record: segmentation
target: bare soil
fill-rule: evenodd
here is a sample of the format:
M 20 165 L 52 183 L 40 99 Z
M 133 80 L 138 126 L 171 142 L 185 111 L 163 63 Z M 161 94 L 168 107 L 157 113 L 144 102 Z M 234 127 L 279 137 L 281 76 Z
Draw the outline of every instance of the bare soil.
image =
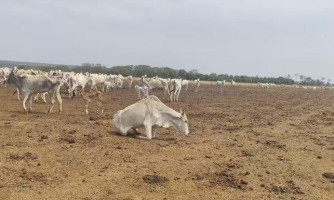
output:
M 199 92 L 195 93 L 191 87 L 189 92 L 181 91 L 179 103 L 170 103 L 161 90 L 154 93 L 167 105 L 177 110 L 183 107 L 187 112 L 191 136 L 187 137 L 173 129 L 158 129 L 156 138 L 150 141 L 136 139 L 132 136 L 124 137 L 117 134 L 111 123 L 113 115 L 119 110 L 135 102 L 137 97 L 134 89 L 126 89 L 105 93 L 104 114 L 96 113 L 97 105 L 91 103 L 89 116 L 85 114 L 84 104 L 78 96 L 70 100 L 62 93 L 64 112 L 59 114 L 57 104 L 52 114 L 46 114 L 50 105 L 40 102 L 32 104 L 34 111 L 29 114 L 24 113 L 20 102 L 12 95 L 14 87 L 0 88 L 0 199 L 19 200 L 72 199 L 70 200 L 139 199 L 151 200 L 160 199 L 282 199 L 334 200 L 334 180 L 332 176 L 334 172 L 334 90 L 308 90 L 293 88 L 273 88 L 268 91 L 258 87 L 236 86 L 227 86 L 222 93 L 216 93 L 213 85 L 201 85 Z

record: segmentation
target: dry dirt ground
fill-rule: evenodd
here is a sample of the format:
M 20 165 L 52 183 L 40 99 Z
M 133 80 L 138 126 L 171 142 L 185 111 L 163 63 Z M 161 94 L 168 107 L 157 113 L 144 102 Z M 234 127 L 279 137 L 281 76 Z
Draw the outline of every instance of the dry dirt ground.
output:
M 0 199 L 23 200 L 68 199 L 72 200 L 137 199 L 173 199 L 273 199 L 334 200 L 334 148 L 334 90 L 309 90 L 293 88 L 274 88 L 267 91 L 259 87 L 227 86 L 223 93 L 216 93 L 212 85 L 201 85 L 200 91 L 196 94 L 191 87 L 189 92 L 182 91 L 179 103 L 171 104 L 160 90 L 154 93 L 165 103 L 175 109 L 182 108 L 186 110 L 192 135 L 187 137 L 173 129 L 158 129 L 157 138 L 150 141 L 136 139 L 132 136 L 124 137 L 115 134 L 111 123 L 113 115 L 119 110 L 135 102 L 137 96 L 133 89 L 124 89 L 105 94 L 105 114 L 96 114 L 97 105 L 92 104 L 90 108 L 91 114 L 87 116 L 84 112 L 84 105 L 79 96 L 70 101 L 63 93 L 64 113 L 58 114 L 56 105 L 53 113 L 45 114 L 49 106 L 40 102 L 33 104 L 34 113 L 28 114 L 24 113 L 21 104 L 12 94 L 13 87 L 0 88 Z

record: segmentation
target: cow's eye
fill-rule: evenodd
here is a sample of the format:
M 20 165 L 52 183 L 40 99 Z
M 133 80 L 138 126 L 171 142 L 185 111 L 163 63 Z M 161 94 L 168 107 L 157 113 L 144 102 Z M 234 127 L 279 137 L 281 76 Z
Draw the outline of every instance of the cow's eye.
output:
M 186 119 L 185 123 L 189 123 L 188 122 Z

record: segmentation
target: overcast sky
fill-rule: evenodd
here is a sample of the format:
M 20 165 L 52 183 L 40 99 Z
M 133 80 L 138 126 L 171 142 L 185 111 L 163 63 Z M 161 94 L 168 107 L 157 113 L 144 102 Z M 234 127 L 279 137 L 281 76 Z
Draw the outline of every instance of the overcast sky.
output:
M 203 73 L 211 73 L 239 75 L 278 76 L 294 75 L 296 73 L 317 78 L 324 77 L 334 79 L 334 1 L 326 0 L 191 0 L 40 0 L 0 0 L 0 60 L 6 60 L 27 61 L 79 65 L 84 62 L 99 63 L 107 66 L 147 64 L 153 66 L 166 66 L 178 69 L 182 68 L 187 70 L 196 69 Z

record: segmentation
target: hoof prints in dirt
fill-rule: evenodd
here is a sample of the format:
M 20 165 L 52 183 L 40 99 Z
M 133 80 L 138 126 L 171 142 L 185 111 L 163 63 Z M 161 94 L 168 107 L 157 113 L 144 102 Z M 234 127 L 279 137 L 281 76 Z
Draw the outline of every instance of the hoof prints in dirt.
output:
M 327 172 L 323 174 L 323 177 L 327 178 L 327 179 L 331 180 L 332 183 L 334 183 L 334 173 L 329 173 Z
M 15 154 L 10 154 L 10 158 L 11 160 L 15 160 L 17 161 L 25 159 L 26 160 L 35 160 L 39 158 L 35 155 L 29 152 L 26 152 L 26 153 L 20 156 L 21 155 Z
M 218 186 L 229 187 L 238 189 L 242 190 L 246 190 L 247 188 L 248 182 L 245 182 L 247 181 L 237 179 L 232 173 L 228 173 L 227 171 L 220 171 L 222 172 L 218 172 L 214 173 L 214 175 L 210 183 L 213 186 Z
M 265 143 L 265 145 L 270 147 L 277 148 L 281 149 L 285 147 L 287 145 L 281 144 L 279 142 L 272 140 L 267 140 Z
M 294 194 L 304 194 L 300 188 L 301 187 L 297 187 L 293 181 L 288 181 L 287 184 L 287 188 L 286 186 L 282 186 L 272 185 L 269 187 L 267 187 L 267 190 L 271 191 L 269 192 L 274 192 L 276 194 L 281 194 L 285 193 Z
M 70 136 L 67 136 L 61 139 L 64 141 L 65 141 L 70 144 L 74 144 L 75 142 L 74 138 Z
M 24 168 L 19 176 L 19 177 L 26 181 L 33 182 L 41 182 L 45 184 L 47 183 L 47 179 L 43 173 L 37 172 L 27 172 Z
M 143 178 L 144 182 L 150 184 L 161 184 L 165 183 L 169 181 L 169 179 L 165 177 L 156 175 L 145 175 Z

